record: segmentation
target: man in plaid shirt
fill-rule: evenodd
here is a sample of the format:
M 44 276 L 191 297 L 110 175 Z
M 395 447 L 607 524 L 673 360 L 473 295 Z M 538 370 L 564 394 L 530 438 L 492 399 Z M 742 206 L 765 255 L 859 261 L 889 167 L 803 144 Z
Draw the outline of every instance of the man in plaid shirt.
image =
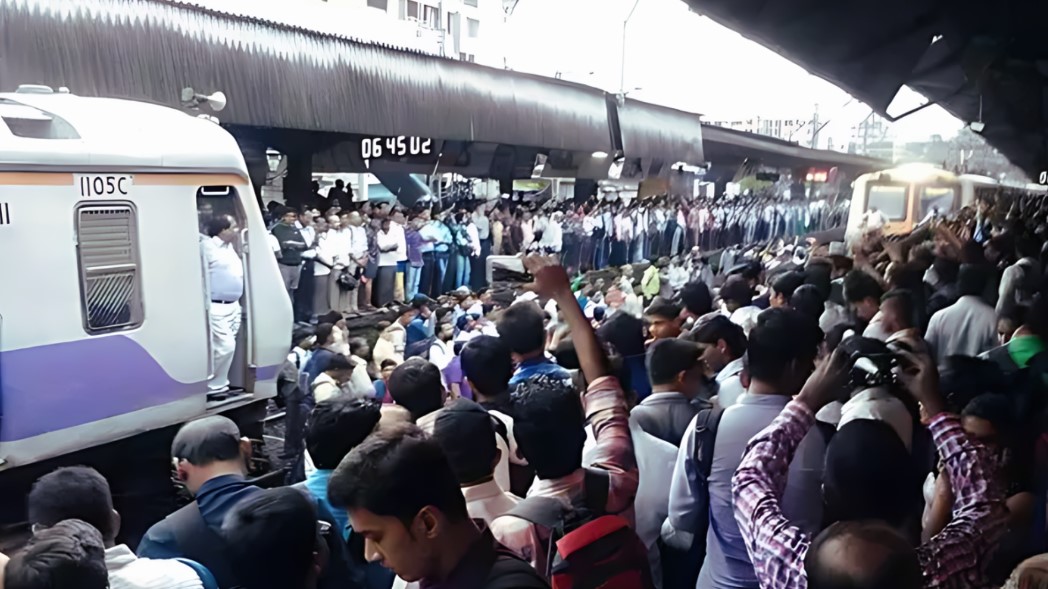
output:
M 933 359 L 904 352 L 900 353 L 905 367 L 900 380 L 933 417 L 928 426 L 955 494 L 952 522 L 932 539 L 916 548 L 874 508 L 863 515 L 864 521 L 841 521 L 829 527 L 814 540 L 785 519 L 778 504 L 786 483 L 788 466 L 801 440 L 815 422 L 814 414 L 840 394 L 852 366 L 845 354 L 839 351 L 810 378 L 800 395 L 785 408 L 778 418 L 751 442 L 733 481 L 735 514 L 762 589 L 849 586 L 908 588 L 965 588 L 986 586 L 984 567 L 1005 530 L 1007 514 L 1002 487 L 996 481 L 996 464 L 985 447 L 967 436 L 958 418 L 945 412 Z M 865 422 L 860 428 L 881 427 L 879 422 Z M 834 497 L 836 501 L 848 502 L 853 497 Z

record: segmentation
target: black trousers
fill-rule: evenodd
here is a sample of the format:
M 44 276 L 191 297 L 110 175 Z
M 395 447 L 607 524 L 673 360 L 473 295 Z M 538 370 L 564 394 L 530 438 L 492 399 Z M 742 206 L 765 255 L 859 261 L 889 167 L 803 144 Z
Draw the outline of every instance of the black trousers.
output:
M 300 271 L 299 287 L 295 290 L 293 303 L 295 320 L 299 322 L 303 322 L 307 323 L 311 321 L 314 311 L 314 301 L 315 281 L 313 277 L 315 260 L 309 259 L 304 259 Z

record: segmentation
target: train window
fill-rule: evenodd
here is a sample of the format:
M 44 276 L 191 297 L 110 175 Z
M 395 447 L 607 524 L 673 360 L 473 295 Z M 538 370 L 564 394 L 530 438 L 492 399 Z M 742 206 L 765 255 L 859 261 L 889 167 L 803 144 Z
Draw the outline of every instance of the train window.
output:
M 899 184 L 873 184 L 868 186 L 867 195 L 867 209 L 876 208 L 890 221 L 900 221 L 907 218 L 907 185 Z
M 82 205 L 75 210 L 76 238 L 80 275 L 82 308 L 85 330 L 92 335 L 116 330 L 133 328 L 141 325 L 144 315 L 143 310 L 137 238 L 137 219 L 135 210 L 131 204 L 99 204 Z
M 933 186 L 925 186 L 921 188 L 920 205 L 920 219 L 927 217 L 933 210 L 937 211 L 938 215 L 944 215 L 951 212 L 955 209 L 956 197 L 956 192 L 953 187 Z

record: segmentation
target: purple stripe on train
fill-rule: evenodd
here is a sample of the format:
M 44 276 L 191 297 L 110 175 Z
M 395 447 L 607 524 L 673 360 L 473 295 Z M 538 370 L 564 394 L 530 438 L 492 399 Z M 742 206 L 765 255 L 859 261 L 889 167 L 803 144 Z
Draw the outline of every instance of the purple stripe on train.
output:
M 109 336 L 0 352 L 0 400 L 3 418 L 0 424 L 0 441 L 20 440 L 175 401 L 206 392 L 206 382 L 184 383 L 173 379 L 142 346 L 125 336 Z M 260 367 L 257 371 L 259 380 L 274 378 L 279 367 Z

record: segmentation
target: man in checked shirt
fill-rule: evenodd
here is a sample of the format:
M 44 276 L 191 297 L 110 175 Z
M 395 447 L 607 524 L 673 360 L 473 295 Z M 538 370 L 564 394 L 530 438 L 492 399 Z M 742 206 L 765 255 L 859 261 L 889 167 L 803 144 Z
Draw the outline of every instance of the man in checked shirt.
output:
M 816 589 L 854 587 L 874 589 L 959 588 L 984 587 L 987 583 L 983 570 L 1005 528 L 1007 515 L 1002 487 L 996 481 L 996 465 L 985 447 L 966 435 L 957 416 L 946 413 L 933 358 L 901 352 L 904 369 L 900 380 L 933 418 L 928 426 L 948 477 L 956 492 L 952 523 L 919 548 L 902 529 L 905 522 L 898 506 L 908 504 L 904 485 L 888 484 L 895 496 L 880 497 L 879 503 L 856 487 L 855 481 L 839 481 L 838 493 L 831 492 L 832 448 L 855 423 L 855 429 L 875 430 L 884 424 L 860 419 L 841 428 L 827 454 L 827 508 L 830 512 L 849 513 L 813 539 L 785 519 L 778 504 L 786 483 L 787 467 L 802 437 L 814 425 L 816 412 L 838 396 L 852 365 L 840 350 L 811 377 L 800 394 L 765 431 L 753 438 L 732 482 L 736 517 L 762 589 Z M 882 449 L 866 448 L 870 459 Z M 888 435 L 879 439 L 887 444 L 893 441 L 889 429 Z M 849 494 L 840 493 L 839 489 L 850 489 Z

